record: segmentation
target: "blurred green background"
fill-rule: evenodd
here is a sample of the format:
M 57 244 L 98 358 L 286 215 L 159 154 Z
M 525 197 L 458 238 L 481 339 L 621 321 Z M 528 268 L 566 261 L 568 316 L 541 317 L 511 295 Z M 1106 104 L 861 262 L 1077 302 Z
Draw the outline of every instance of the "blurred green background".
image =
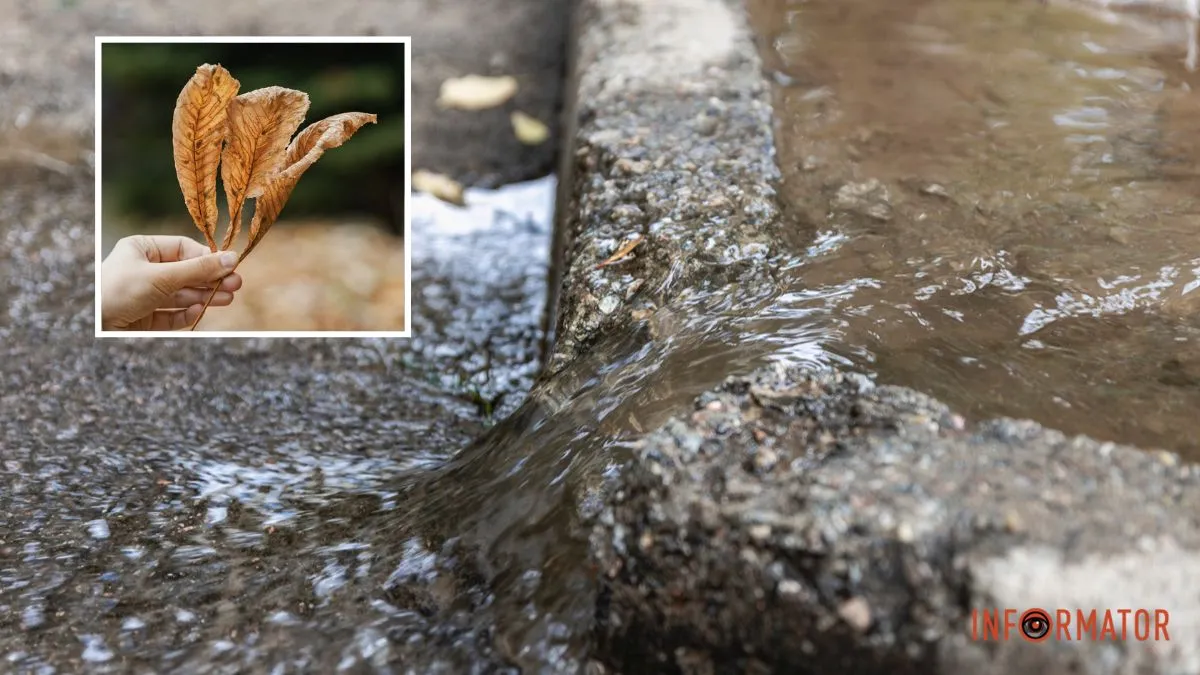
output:
M 305 218 L 350 219 L 367 217 L 380 220 L 395 234 L 403 234 L 405 118 L 405 44 L 337 44 L 309 43 L 214 44 L 103 44 L 101 58 L 101 110 L 103 222 L 120 221 L 120 228 L 136 230 L 141 222 L 179 219 L 192 230 L 174 170 L 171 131 L 172 114 L 180 91 L 201 63 L 222 64 L 241 84 L 239 94 L 274 85 L 306 91 L 310 98 L 310 109 L 301 128 L 332 114 L 356 111 L 378 114 L 378 124 L 365 126 L 343 146 L 330 150 L 304 174 L 280 217 L 280 221 Z M 220 231 L 224 231 L 228 219 L 223 190 L 219 182 Z M 248 203 L 244 218 L 248 222 L 251 210 Z M 112 232 L 119 237 L 130 232 Z

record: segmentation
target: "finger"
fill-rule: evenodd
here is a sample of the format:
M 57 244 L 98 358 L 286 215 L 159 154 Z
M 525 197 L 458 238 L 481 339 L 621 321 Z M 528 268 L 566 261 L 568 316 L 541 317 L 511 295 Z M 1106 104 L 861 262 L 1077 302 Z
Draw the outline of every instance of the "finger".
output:
M 188 237 L 173 235 L 136 235 L 123 239 L 122 242 L 135 248 L 140 251 L 145 259 L 151 262 L 172 262 L 194 258 L 212 253 L 208 247 Z
M 168 304 L 164 305 L 161 309 L 182 309 L 187 308 L 194 304 L 202 304 L 208 301 L 210 295 L 212 295 L 211 306 L 227 306 L 231 304 L 234 297 L 233 293 L 225 291 L 219 291 L 213 295 L 211 289 L 185 288 L 175 293 Z
M 184 311 L 179 313 L 185 316 L 183 320 L 184 327 L 189 327 L 195 324 L 204 312 L 203 305 L 197 304 L 189 307 Z
M 185 310 L 163 310 L 155 311 L 151 317 L 149 330 L 156 331 L 170 331 L 179 330 L 190 327 L 191 323 L 199 316 L 201 305 L 193 305 Z
M 240 289 L 243 284 L 242 277 L 236 273 L 232 273 L 220 280 L 219 287 L 219 291 L 230 292 L 234 292 Z M 213 291 L 214 286 L 211 284 L 188 287 L 200 291 L 205 293 L 205 299 L 207 299 L 207 295 Z
M 154 273 L 161 281 L 157 286 L 165 291 L 173 292 L 186 287 L 206 287 L 230 273 L 237 264 L 239 254 L 227 251 L 216 254 L 208 254 L 181 261 L 162 263 L 154 266 Z
M 243 284 L 243 280 L 241 276 L 235 272 L 225 277 L 220 283 L 219 287 L 221 291 L 233 292 L 239 290 Z M 211 292 L 211 286 L 207 289 Z

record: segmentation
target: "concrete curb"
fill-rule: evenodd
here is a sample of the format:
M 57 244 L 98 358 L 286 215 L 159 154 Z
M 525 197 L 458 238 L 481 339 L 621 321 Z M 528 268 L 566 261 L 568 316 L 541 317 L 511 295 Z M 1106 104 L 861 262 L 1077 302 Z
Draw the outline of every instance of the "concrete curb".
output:
M 557 309 L 555 339 L 546 366 L 546 375 L 556 374 L 605 334 L 624 328 L 644 313 L 672 303 L 692 289 L 771 277 L 770 245 L 779 239 L 779 215 L 770 181 L 778 177 L 770 128 L 772 121 L 767 88 L 740 18 L 725 0 L 671 0 L 665 2 L 599 0 L 579 3 L 574 53 L 577 95 L 569 113 L 576 125 L 562 173 L 555 260 L 561 268 L 550 305 Z M 646 238 L 631 263 L 595 269 L 634 234 Z
M 597 637 L 600 657 L 619 670 L 669 672 L 955 673 L 1060 672 L 1089 673 L 1200 673 L 1200 582 L 1197 471 L 1169 453 L 1152 453 L 1064 435 L 1027 421 L 999 420 L 971 428 L 939 402 L 905 388 L 877 387 L 857 376 L 769 369 L 733 379 L 642 441 L 633 463 L 612 483 L 592 533 L 592 552 L 603 576 Z M 558 247 L 566 266 L 559 284 L 557 337 L 547 369 L 554 374 L 604 336 L 636 329 L 643 313 L 669 306 L 695 288 L 771 280 L 769 254 L 784 236 L 770 183 L 779 176 L 773 161 L 769 95 L 740 4 L 721 0 L 583 0 L 580 11 L 573 167 L 563 178 L 565 194 Z M 1170 611 L 1170 642 L 1023 641 L 985 643 L 970 640 L 972 609 L 1163 608 Z M 634 264 L 617 269 L 594 269 L 633 231 L 647 237 Z

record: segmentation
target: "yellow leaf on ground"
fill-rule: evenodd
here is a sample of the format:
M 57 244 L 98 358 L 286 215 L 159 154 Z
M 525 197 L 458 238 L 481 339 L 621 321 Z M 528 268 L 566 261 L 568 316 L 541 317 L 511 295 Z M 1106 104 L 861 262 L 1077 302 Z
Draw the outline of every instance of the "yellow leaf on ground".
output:
M 463 186 L 448 176 L 424 170 L 418 170 L 411 176 L 412 189 L 429 194 L 445 202 L 459 206 L 465 206 L 464 191 Z
M 496 107 L 506 102 L 516 94 L 518 89 L 518 82 L 513 76 L 490 77 L 475 75 L 468 75 L 460 78 L 453 78 L 443 81 L 437 103 L 440 107 L 467 110 L 481 110 Z
M 520 142 L 527 145 L 538 145 L 546 141 L 549 136 L 549 128 L 539 120 L 520 111 L 511 114 L 511 121 L 515 135 Z
M 218 219 L 216 183 L 222 148 L 226 135 L 227 109 L 230 102 L 237 94 L 241 84 L 228 71 L 219 65 L 204 64 L 198 67 L 177 98 L 172 120 L 172 139 L 175 169 L 187 209 L 211 250 L 217 250 L 215 239 Z

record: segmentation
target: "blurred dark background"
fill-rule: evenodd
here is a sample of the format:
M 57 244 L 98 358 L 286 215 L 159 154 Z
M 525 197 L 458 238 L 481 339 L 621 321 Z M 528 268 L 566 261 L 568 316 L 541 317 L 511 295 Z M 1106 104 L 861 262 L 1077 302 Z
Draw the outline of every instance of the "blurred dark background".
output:
M 218 44 L 104 44 L 101 63 L 102 105 L 102 185 L 105 222 L 117 220 L 135 228 L 139 222 L 179 219 L 192 230 L 174 170 L 171 131 L 172 113 L 180 91 L 201 63 L 222 64 L 241 84 L 239 94 L 274 85 L 308 92 L 311 105 L 301 128 L 332 114 L 356 111 L 378 114 L 378 124 L 365 126 L 345 144 L 328 152 L 303 175 L 279 220 L 314 218 L 381 220 L 394 234 L 403 234 L 405 118 L 405 44 L 337 44 Z M 227 220 L 223 187 L 217 183 L 222 218 L 219 228 L 223 233 Z

